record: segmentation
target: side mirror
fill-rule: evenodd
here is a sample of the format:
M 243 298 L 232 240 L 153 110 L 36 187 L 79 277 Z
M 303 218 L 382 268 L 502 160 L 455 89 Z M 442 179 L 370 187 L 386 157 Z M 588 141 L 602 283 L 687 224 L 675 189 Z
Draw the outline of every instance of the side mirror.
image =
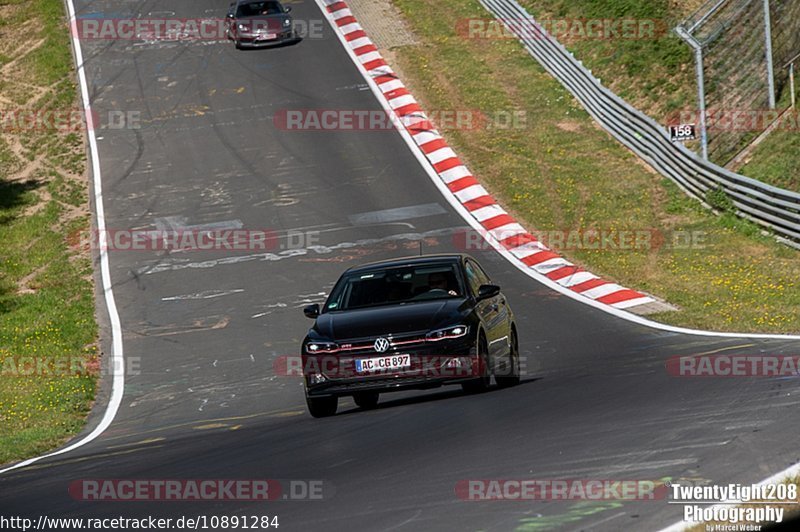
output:
M 292 11 L 292 7 L 291 6 L 287 6 L 284 8 L 284 12 L 287 13 L 291 12 Z
M 320 304 L 311 304 L 313 305 L 306 306 L 303 311 L 305 316 L 311 319 L 316 319 L 320 314 Z
M 501 288 L 496 285 L 480 285 L 477 298 L 479 302 L 480 301 L 492 298 L 499 295 Z

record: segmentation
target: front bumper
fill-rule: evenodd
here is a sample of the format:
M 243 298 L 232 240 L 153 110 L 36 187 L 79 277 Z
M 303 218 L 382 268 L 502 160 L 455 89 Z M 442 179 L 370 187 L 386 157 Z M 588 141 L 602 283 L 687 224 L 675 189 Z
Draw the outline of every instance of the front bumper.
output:
M 241 48 L 260 48 L 272 46 L 298 40 L 298 37 L 294 30 L 289 30 L 281 31 L 276 33 L 276 37 L 272 39 L 266 39 L 263 35 L 255 34 L 240 34 L 236 40 Z
M 303 355 L 303 370 L 307 397 L 340 396 L 348 396 L 363 392 L 386 392 L 413 389 L 426 389 L 438 387 L 447 384 L 456 384 L 473 380 L 482 374 L 481 361 L 472 345 L 466 341 L 458 342 L 454 341 L 444 345 L 428 346 L 412 349 L 398 349 L 385 353 L 365 352 L 342 355 Z M 359 373 L 355 370 L 355 360 L 359 359 L 398 355 L 410 355 L 411 366 L 405 369 Z

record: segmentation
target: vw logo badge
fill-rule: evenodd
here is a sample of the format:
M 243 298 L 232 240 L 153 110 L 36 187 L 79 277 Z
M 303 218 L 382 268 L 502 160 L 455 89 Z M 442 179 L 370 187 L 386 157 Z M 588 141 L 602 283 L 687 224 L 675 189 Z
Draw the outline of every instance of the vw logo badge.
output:
M 374 343 L 374 348 L 376 352 L 382 353 L 388 350 L 390 346 L 390 341 L 385 338 L 381 337 L 376 339 Z

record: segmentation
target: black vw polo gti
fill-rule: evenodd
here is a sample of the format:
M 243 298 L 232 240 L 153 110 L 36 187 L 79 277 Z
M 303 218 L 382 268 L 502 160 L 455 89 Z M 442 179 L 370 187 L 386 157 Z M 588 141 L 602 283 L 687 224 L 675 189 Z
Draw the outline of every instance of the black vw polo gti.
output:
M 304 314 L 316 320 L 302 344 L 302 359 L 308 409 L 315 418 L 335 414 L 339 396 L 352 396 L 360 408 L 372 408 L 377 405 L 380 393 L 408 389 L 423 389 L 459 382 L 467 392 L 480 392 L 488 388 L 492 374 L 500 387 L 513 386 L 519 382 L 519 353 L 513 313 L 499 287 L 493 284 L 475 259 L 466 255 L 433 255 L 373 263 L 349 269 L 342 275 L 322 308 L 317 304 L 305 307 Z

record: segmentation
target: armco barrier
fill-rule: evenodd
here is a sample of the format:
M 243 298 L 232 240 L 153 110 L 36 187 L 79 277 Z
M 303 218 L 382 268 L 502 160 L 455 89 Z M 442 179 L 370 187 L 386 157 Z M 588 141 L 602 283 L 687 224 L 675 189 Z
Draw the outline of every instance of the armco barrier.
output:
M 531 55 L 573 94 L 600 125 L 659 172 L 674 181 L 687 193 L 705 203 L 707 191 L 721 189 L 730 197 L 738 215 L 753 222 L 775 234 L 781 242 L 800 249 L 800 194 L 772 186 L 729 171 L 703 159 L 680 144 L 673 143 L 670 139 L 667 130 L 645 114 L 631 106 L 607 88 L 560 43 L 546 32 L 525 9 L 514 0 L 479 0 L 483 6 L 520 40 Z

